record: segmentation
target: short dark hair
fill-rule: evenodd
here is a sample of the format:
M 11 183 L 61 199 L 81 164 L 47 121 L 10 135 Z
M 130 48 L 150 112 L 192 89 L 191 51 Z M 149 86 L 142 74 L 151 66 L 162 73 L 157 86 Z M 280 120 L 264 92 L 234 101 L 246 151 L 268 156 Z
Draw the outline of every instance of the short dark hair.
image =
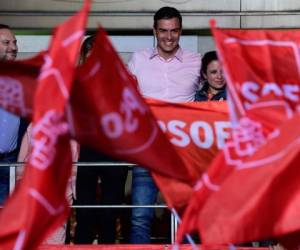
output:
M 7 29 L 11 30 L 11 27 L 7 25 L 3 24 L 0 23 L 0 29 Z
M 180 28 L 182 28 L 182 17 L 180 13 L 177 9 L 173 7 L 166 6 L 161 8 L 155 13 L 154 18 L 154 23 L 153 27 L 156 29 L 157 28 L 157 24 L 158 20 L 165 19 L 178 18 L 180 23 Z
M 210 52 L 206 52 L 202 58 L 201 70 L 200 71 L 201 79 L 204 80 L 205 80 L 204 73 L 206 76 L 207 72 L 207 69 L 209 64 L 213 61 L 218 60 L 218 57 L 216 51 L 208 51 Z

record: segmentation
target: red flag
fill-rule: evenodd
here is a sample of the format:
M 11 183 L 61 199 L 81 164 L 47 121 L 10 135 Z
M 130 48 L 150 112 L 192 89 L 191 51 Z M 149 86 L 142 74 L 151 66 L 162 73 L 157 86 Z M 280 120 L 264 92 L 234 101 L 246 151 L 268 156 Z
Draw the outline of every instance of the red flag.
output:
M 37 85 L 37 79 L 39 75 L 41 66 L 44 62 L 44 53 L 40 53 L 33 58 L 25 60 L 19 61 L 10 61 L 0 62 L 0 107 L 19 116 L 26 118 L 31 119 L 33 111 L 33 102 Z
M 170 103 L 154 100 L 146 100 L 161 127 L 164 132 L 165 132 L 178 153 L 199 179 L 219 151 L 224 145 L 229 136 L 230 128 L 230 123 L 228 120 L 227 102 L 209 102 L 179 103 Z M 153 176 L 169 207 L 174 208 L 180 213 L 188 203 L 193 192 L 194 183 L 183 182 L 174 178 L 163 176 L 153 172 Z
M 146 100 L 158 122 L 161 128 L 167 135 L 172 144 L 181 156 L 189 162 L 192 162 L 199 176 L 206 170 L 211 161 L 219 151 L 225 145 L 226 139 L 229 139 L 231 123 L 229 122 L 227 102 L 223 101 L 209 102 L 177 103 L 171 103 L 155 100 Z
M 7 202 L 0 215 L 0 245 L 5 249 L 34 249 L 48 234 L 65 221 L 69 209 L 65 196 L 66 185 L 70 174 L 71 164 L 71 157 L 69 143 L 68 125 L 65 120 L 64 114 L 70 91 L 72 86 L 79 48 L 84 33 L 84 29 L 90 4 L 90 1 L 87 0 L 79 13 L 57 28 L 54 35 L 49 52 L 45 57 L 46 61 L 39 76 L 38 85 L 34 101 L 35 109 L 33 119 L 33 150 L 26 168 L 23 179 L 20 185 Z
M 247 31 L 214 29 L 213 31 L 227 78 L 232 110 L 230 112 L 233 122 L 232 138 L 226 145 L 223 151 L 213 163 L 202 179 L 200 187 L 185 214 L 183 226 L 180 230 L 180 237 L 187 231 L 198 229 L 205 244 L 212 244 L 236 243 L 289 234 L 300 228 L 300 224 L 294 219 L 300 215 L 293 207 L 299 206 L 299 193 L 296 168 L 300 151 L 299 140 L 300 131 L 295 126 L 299 121 L 298 109 L 299 102 L 300 66 L 298 45 L 300 41 L 299 36 L 299 31 Z M 189 219 L 194 223 L 189 229 Z M 239 64 L 239 71 L 235 66 Z
M 138 92 L 136 88 L 135 80 L 128 72 L 109 41 L 104 30 L 100 29 L 97 34 L 92 52 L 83 66 L 79 68 L 77 78 L 72 95 L 71 102 L 73 111 L 72 116 L 74 123 L 74 133 L 77 140 L 114 157 L 131 162 L 137 163 L 161 174 L 171 176 L 192 183 L 195 178 L 188 169 L 167 138 L 159 128 L 151 112 Z
M 238 168 L 222 182 L 221 186 L 209 199 L 202 210 L 199 217 L 199 227 L 203 241 L 208 244 L 217 243 L 233 243 L 247 242 L 259 239 L 266 239 L 290 233 L 300 229 L 300 222 L 296 219 L 299 215 L 299 211 L 295 208 L 300 206 L 300 198 L 299 185 L 297 180 L 300 156 L 300 128 L 293 126 L 300 121 L 300 116 L 296 113 L 294 117 L 288 120 L 278 130 L 281 135 L 268 140 L 266 144 L 256 151 L 254 155 L 245 161 L 244 168 Z M 256 166 L 252 165 L 258 163 Z

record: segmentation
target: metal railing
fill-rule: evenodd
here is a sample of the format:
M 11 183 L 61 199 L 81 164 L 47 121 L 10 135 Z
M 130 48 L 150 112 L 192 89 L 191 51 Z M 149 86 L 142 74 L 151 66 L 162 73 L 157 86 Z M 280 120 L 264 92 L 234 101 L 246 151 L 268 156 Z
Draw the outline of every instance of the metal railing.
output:
M 152 205 L 72 205 L 69 207 L 76 209 L 85 209 L 89 208 L 100 209 L 117 208 L 121 209 L 144 208 L 152 208 L 156 209 L 159 208 L 166 209 L 168 205 L 162 204 L 156 204 Z M 75 162 L 72 164 L 78 167 L 79 166 L 118 166 L 122 167 L 123 166 L 129 167 L 129 171 L 131 168 L 137 164 L 126 163 L 124 162 Z M 9 167 L 10 169 L 10 193 L 13 191 L 16 183 L 16 168 L 19 167 L 23 166 L 26 162 L 14 162 L 12 163 L 0 163 L 0 168 L 3 167 Z M 173 214 L 174 213 L 170 212 L 170 222 L 171 240 L 171 244 L 175 243 L 176 237 L 177 223 L 178 225 L 176 218 Z

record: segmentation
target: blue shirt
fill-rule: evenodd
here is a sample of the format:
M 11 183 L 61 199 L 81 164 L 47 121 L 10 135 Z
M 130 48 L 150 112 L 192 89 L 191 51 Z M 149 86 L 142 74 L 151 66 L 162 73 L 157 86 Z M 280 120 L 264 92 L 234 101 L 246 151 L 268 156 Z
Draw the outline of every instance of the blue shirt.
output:
M 19 127 L 20 123 L 20 118 L 12 114 L 7 112 L 4 110 L 0 108 L 0 153 L 8 153 L 16 149 L 17 145 Z

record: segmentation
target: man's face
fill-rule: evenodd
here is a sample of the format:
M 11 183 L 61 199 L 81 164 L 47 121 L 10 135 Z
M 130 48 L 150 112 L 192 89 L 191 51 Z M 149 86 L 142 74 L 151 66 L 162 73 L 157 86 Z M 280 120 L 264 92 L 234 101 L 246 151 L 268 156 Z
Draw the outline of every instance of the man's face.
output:
M 157 47 L 159 55 L 166 59 L 170 58 L 171 57 L 175 54 L 177 50 L 179 45 L 179 41 L 181 33 L 182 30 L 180 26 L 180 22 L 178 18 L 172 18 L 170 19 L 162 19 L 157 21 L 157 26 L 155 30 L 154 28 L 154 33 L 156 37 L 157 41 Z
M 0 29 L 0 60 L 2 61 L 11 60 L 15 60 L 17 55 L 18 50 L 17 43 L 16 39 L 13 33 L 8 29 Z
M 214 60 L 210 62 L 207 67 L 207 71 L 204 75 L 204 76 L 207 80 L 210 88 L 217 90 L 222 89 L 226 84 L 225 78 L 224 77 L 222 68 L 220 63 L 218 60 Z

